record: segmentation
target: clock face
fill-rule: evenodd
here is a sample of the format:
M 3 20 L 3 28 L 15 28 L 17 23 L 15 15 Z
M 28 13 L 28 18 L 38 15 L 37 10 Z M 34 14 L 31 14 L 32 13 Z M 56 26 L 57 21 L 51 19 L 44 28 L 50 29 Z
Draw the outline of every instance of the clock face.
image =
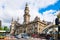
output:
M 29 12 L 27 9 L 26 12 Z
M 14 24 L 11 25 L 14 26 Z
M 14 27 L 11 28 L 14 29 Z

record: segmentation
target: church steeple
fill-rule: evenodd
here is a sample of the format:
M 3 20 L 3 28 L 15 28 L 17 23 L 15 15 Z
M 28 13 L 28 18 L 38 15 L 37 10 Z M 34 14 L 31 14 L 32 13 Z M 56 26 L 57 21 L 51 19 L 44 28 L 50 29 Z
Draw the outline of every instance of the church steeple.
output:
M 29 23 L 30 19 L 29 8 L 27 3 L 26 2 L 24 13 L 25 13 L 24 16 L 24 24 L 25 24 Z
M 28 7 L 28 4 L 26 2 L 26 7 Z

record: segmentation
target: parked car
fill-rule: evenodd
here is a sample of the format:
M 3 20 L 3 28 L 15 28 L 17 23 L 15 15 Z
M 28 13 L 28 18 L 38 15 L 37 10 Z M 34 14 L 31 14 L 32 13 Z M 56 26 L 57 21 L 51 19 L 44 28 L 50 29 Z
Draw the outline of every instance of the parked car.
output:
M 21 34 L 17 35 L 15 35 L 15 38 L 19 38 L 18 39 L 22 38 Z
M 22 38 L 29 38 L 28 34 L 26 33 L 22 34 L 21 33 Z
M 14 36 L 17 38 L 29 38 L 28 34 L 26 33 L 19 33 L 21 34 Z
M 32 37 L 37 38 L 40 36 L 37 34 L 32 34 Z

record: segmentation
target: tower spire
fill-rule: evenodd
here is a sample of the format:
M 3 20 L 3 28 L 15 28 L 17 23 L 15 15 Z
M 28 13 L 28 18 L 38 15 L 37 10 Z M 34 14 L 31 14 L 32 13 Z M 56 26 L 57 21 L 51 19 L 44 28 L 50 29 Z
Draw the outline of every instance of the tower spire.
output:
M 29 8 L 27 3 L 26 2 L 25 9 L 26 10 L 24 10 L 26 14 L 29 14 Z
M 26 3 L 26 7 L 28 7 L 28 3 Z
M 24 13 L 24 24 L 28 23 L 30 20 L 29 8 L 27 3 L 26 2 Z

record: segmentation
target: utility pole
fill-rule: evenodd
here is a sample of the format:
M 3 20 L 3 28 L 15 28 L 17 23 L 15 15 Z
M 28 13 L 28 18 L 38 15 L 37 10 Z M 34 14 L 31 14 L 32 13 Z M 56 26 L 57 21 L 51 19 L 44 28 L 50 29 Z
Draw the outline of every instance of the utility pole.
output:
M 55 26 L 53 26 L 53 30 L 54 38 L 55 40 Z M 53 25 L 55 25 L 54 22 L 54 18 L 53 21 Z
M 53 17 L 53 26 L 54 24 L 53 29 L 53 33 L 54 37 L 53 35 L 54 39 L 55 40 L 55 26 L 54 21 L 55 21 Z

